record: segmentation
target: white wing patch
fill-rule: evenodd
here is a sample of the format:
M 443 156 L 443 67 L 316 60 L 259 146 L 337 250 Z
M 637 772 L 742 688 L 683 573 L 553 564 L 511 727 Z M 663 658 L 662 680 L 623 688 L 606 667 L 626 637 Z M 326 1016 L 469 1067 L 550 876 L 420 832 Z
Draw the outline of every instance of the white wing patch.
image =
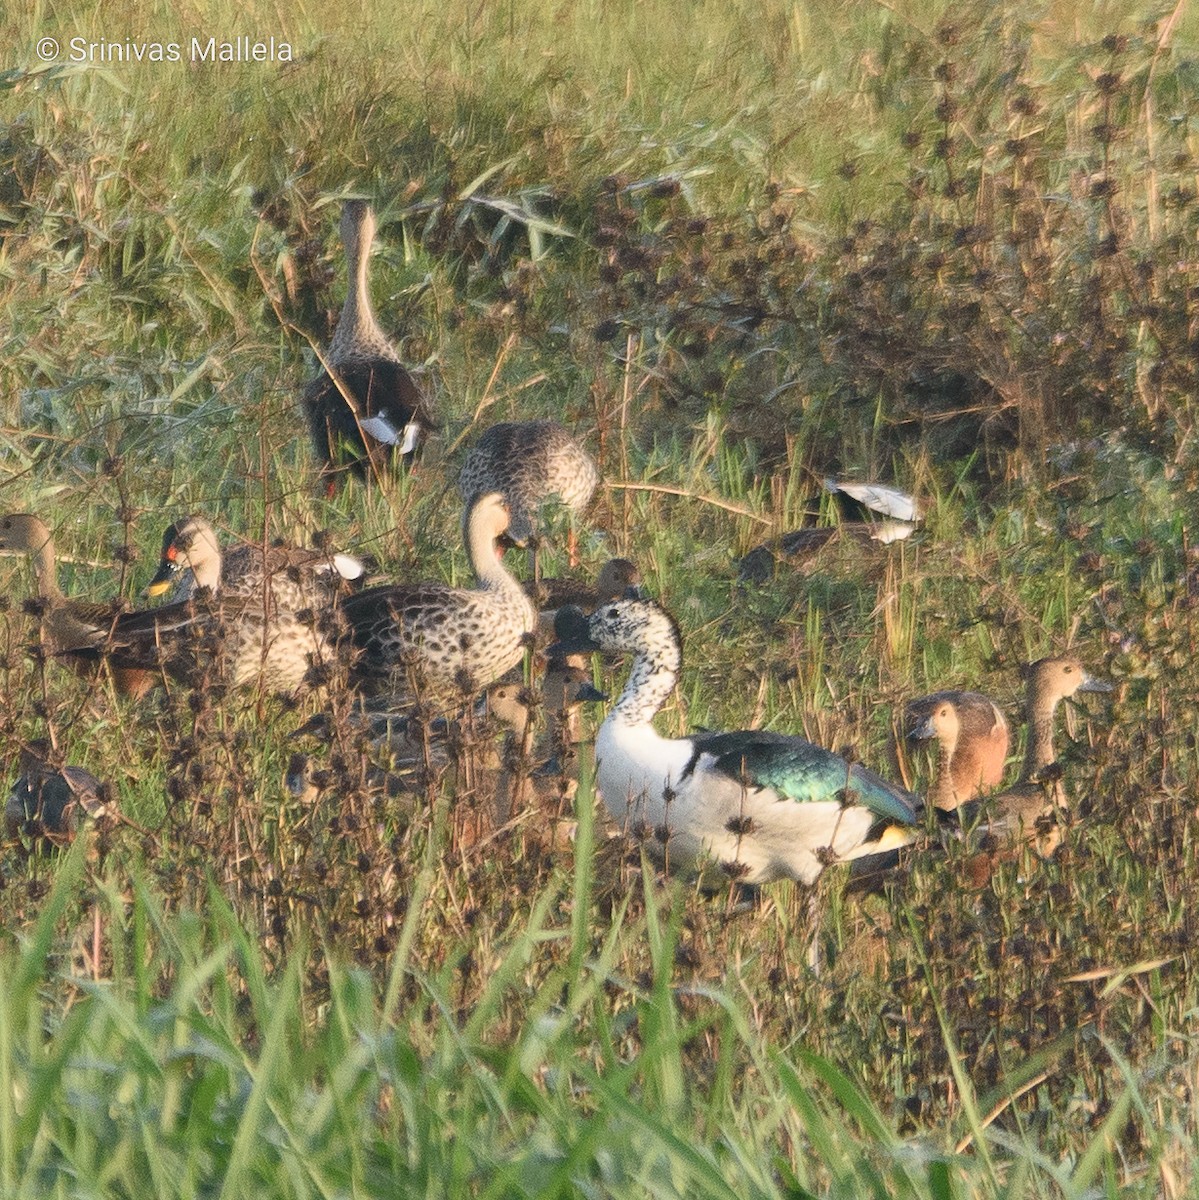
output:
M 396 445 L 400 440 L 400 434 L 386 418 L 377 415 L 361 418 L 359 422 L 360 428 L 376 440 L 387 445 Z
M 378 414 L 359 419 L 359 425 L 362 431 L 381 443 L 395 447 L 400 455 L 410 454 L 417 448 L 422 434 L 422 425 L 415 419 L 409 420 L 404 426 L 402 430 L 398 430 L 386 417 Z
M 336 552 L 333 556 L 333 567 L 342 578 L 348 580 L 360 579 L 365 573 L 365 566 L 362 561 L 351 555 Z
M 413 420 L 408 422 L 403 431 L 403 437 L 398 451 L 402 455 L 412 453 L 416 448 L 419 442 L 421 434 L 421 427 L 419 423 Z
M 842 492 L 874 512 L 900 521 L 919 522 L 922 516 L 919 504 L 912 496 L 897 489 L 877 484 L 842 482 L 829 478 L 824 481 L 825 489 L 831 492 Z

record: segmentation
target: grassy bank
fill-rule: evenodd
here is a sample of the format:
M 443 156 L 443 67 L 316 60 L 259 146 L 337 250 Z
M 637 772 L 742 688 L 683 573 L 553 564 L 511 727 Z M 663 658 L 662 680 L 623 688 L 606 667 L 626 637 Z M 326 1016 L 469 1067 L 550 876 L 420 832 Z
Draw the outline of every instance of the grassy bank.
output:
M 946 685 L 980 688 L 1016 713 L 1020 662 L 1069 647 L 1119 686 L 1110 702 L 1071 712 L 1064 761 L 1076 818 L 1056 859 L 1000 864 L 979 887 L 956 860 L 913 859 L 893 896 L 843 898 L 844 873 L 828 872 L 816 934 L 830 966 L 818 979 L 804 967 L 808 903 L 786 884 L 751 914 L 672 886 L 589 841 L 586 776 L 576 801 L 583 840 L 563 842 L 541 812 L 489 829 L 490 797 L 448 770 L 407 810 L 379 795 L 350 746 L 334 747 L 323 799 L 302 809 L 281 784 L 295 729 L 317 703 L 171 694 L 136 709 L 28 654 L 27 569 L 6 559 L 0 631 L 0 766 L 13 777 L 18 743 L 42 735 L 106 780 L 150 837 L 119 828 L 73 862 L 10 851 L 1 872 L 0 1161 L 6 1194 L 93 1180 L 103 1194 L 129 1194 L 151 1176 L 165 1195 L 252 1188 L 269 1194 L 1184 1195 L 1193 1178 L 1196 701 L 1195 614 L 1196 44 L 1192 11 L 1070 5 L 1006 8 L 791 4 L 675 6 L 645 3 L 413 7 L 400 22 L 353 3 L 335 13 L 141 6 L 125 17 L 70 3 L 5 9 L 0 84 L 0 511 L 39 510 L 54 527 L 69 594 L 137 598 L 168 520 L 194 509 L 232 535 L 317 537 L 374 553 L 391 578 L 463 578 L 455 479 L 463 442 L 494 419 L 554 414 L 584 435 L 608 481 L 583 547 L 587 567 L 628 554 L 683 626 L 687 669 L 664 728 L 762 726 L 794 732 L 926 781 L 927 762 L 887 763 L 904 698 Z M 381 215 L 374 290 L 381 318 L 434 393 L 444 429 L 418 470 L 387 488 L 322 497 L 295 406 L 344 295 L 335 202 L 345 191 L 371 195 Z M 925 532 L 886 551 L 847 544 L 758 588 L 736 582 L 736 557 L 821 508 L 819 479 L 839 472 L 897 481 L 930 499 Z M 69 62 L 70 39 L 179 43 L 228 33 L 289 39 L 295 61 L 230 66 Z M 55 35 L 66 53 L 39 63 L 37 36 Z

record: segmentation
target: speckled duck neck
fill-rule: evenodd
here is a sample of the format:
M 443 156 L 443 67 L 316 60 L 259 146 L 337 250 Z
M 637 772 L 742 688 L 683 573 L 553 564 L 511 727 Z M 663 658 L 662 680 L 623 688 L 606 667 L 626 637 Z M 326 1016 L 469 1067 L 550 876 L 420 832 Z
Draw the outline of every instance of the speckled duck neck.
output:
M 608 716 L 610 720 L 628 726 L 647 725 L 663 704 L 676 684 L 681 668 L 681 644 L 678 630 L 673 621 L 664 611 L 658 610 L 645 613 L 634 651 L 635 657 L 629 677 L 619 698 Z

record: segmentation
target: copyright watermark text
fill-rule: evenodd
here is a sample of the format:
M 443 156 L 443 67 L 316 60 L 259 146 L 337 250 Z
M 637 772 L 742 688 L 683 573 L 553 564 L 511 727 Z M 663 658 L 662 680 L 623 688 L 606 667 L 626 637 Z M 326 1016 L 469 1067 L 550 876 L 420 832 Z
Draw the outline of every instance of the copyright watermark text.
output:
M 294 61 L 294 49 L 288 41 L 272 36 L 263 38 L 239 35 L 231 37 L 193 37 L 182 42 L 93 40 L 80 36 L 72 37 L 64 43 L 52 36 L 43 36 L 35 44 L 35 54 L 42 62 L 58 62 L 107 64 L 122 63 L 257 63 Z

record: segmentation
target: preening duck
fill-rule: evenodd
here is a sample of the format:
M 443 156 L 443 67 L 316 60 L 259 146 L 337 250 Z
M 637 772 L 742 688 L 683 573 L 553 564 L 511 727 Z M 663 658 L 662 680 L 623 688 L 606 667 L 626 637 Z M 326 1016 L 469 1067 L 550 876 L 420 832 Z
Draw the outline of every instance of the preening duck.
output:
M 923 506 L 911 495 L 891 486 L 865 482 L 838 480 L 830 477 L 823 481 L 823 488 L 836 498 L 844 514 L 852 519 L 880 522 L 890 521 L 899 523 L 890 529 L 889 535 L 878 540 L 896 540 L 908 537 L 923 517 Z
M 435 583 L 373 587 L 343 600 L 338 607 L 356 654 L 352 678 L 374 689 L 409 695 L 421 689 L 436 702 L 455 700 L 488 687 L 520 662 L 537 624 L 537 612 L 519 582 L 508 572 L 496 551 L 496 540 L 509 528 L 509 508 L 501 494 L 489 493 L 476 497 L 464 516 L 464 538 L 479 587 L 470 589 Z
M 834 497 L 841 519 L 834 525 L 809 526 L 783 533 L 771 541 L 755 547 L 738 562 L 738 577 L 743 582 L 762 583 L 769 579 L 780 565 L 801 566 L 814 558 L 826 547 L 846 538 L 865 544 L 888 544 L 911 537 L 922 517 L 922 505 L 909 494 L 884 485 L 843 481 L 828 478 L 823 481 L 824 489 Z
M 396 461 L 415 454 L 435 425 L 427 400 L 375 318 L 369 293 L 369 260 L 376 226 L 373 211 L 365 201 L 351 200 L 344 204 L 340 228 L 347 261 L 347 294 L 326 360 L 327 366 L 307 388 L 302 401 L 316 453 L 332 488 L 339 470 L 348 469 L 363 479 Z
M 883 840 L 867 841 L 880 821 L 909 827 L 917 822 L 911 797 L 862 766 L 796 736 L 753 730 L 663 738 L 651 721 L 677 682 L 681 664 L 681 638 L 673 618 L 654 601 L 628 599 L 601 606 L 589 619 L 565 609 L 559 620 L 560 648 L 564 651 L 632 652 L 634 659 L 626 687 L 601 727 L 596 740 L 596 779 L 601 796 L 612 817 L 625 828 L 647 830 L 662 841 L 671 868 L 689 870 L 709 862 L 742 883 L 763 883 L 784 877 L 812 885 L 827 863 L 878 851 L 907 840 L 889 830 Z

